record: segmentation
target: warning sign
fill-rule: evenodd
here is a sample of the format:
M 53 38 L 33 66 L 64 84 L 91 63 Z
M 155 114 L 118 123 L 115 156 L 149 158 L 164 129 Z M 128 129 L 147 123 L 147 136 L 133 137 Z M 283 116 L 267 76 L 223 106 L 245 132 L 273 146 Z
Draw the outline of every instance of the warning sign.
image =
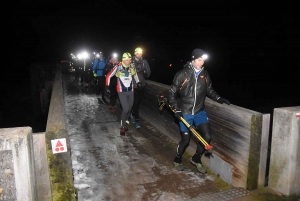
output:
M 63 138 L 59 139 L 51 140 L 52 150 L 53 154 L 65 152 L 67 152 L 67 149 L 66 138 Z

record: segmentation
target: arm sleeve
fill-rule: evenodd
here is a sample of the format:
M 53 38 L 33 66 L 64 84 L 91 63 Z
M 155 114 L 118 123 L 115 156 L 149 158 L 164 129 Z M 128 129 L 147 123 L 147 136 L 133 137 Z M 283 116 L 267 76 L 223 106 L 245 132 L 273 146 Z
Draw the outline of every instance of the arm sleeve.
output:
M 172 83 L 170 88 L 169 91 L 168 98 L 169 102 L 172 107 L 177 108 L 178 104 L 177 101 L 177 97 L 180 84 L 181 81 L 180 76 L 181 78 L 180 73 L 179 71 L 175 76 Z
M 93 63 L 92 70 L 94 74 L 96 71 L 96 69 L 98 62 L 96 59 Z
M 143 71 L 144 78 L 149 78 L 151 74 L 151 70 L 148 62 L 146 61 L 148 60 L 144 60 L 144 70 L 143 68 L 144 72 Z
M 105 85 L 108 86 L 109 86 L 110 82 L 110 78 L 115 75 L 118 68 L 118 65 L 115 66 L 110 70 L 106 76 L 106 80 Z
M 209 75 L 207 74 L 206 78 L 207 80 L 207 96 L 215 101 L 220 97 L 217 92 L 213 89 L 212 84 L 212 82 Z

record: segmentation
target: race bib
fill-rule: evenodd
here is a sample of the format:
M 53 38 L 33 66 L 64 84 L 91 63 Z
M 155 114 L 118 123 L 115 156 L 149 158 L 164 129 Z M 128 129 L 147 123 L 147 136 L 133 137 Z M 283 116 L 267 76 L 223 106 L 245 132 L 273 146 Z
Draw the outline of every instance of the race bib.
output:
M 130 86 L 132 82 L 132 76 L 126 77 L 121 76 L 120 78 L 119 76 L 119 78 L 125 87 L 130 87 Z

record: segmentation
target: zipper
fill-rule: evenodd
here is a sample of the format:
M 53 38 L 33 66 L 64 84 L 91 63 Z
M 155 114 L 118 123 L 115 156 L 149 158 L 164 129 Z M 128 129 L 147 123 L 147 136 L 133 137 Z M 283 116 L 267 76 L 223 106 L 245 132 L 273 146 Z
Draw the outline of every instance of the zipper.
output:
M 196 80 L 194 90 L 194 95 L 195 99 L 194 97 L 194 102 L 192 110 L 192 115 L 194 115 L 194 110 L 196 102 L 196 92 L 197 88 L 196 90 L 197 82 L 197 76 L 194 74 Z

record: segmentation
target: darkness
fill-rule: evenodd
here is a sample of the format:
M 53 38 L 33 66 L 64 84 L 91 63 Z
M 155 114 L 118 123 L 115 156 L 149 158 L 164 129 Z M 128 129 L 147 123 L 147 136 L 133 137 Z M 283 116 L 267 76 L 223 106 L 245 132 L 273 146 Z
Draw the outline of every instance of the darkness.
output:
M 190 58 L 191 51 L 196 48 L 203 48 L 209 55 L 209 59 L 204 65 L 210 74 L 215 90 L 222 96 L 235 105 L 264 113 L 273 113 L 273 108 L 280 107 L 299 106 L 300 101 L 299 90 L 300 85 L 299 50 L 299 19 L 296 14 L 296 4 L 268 4 L 235 0 L 227 1 L 209 1 L 196 4 L 190 1 L 166 3 L 115 1 L 107 1 L 61 2 L 55 1 L 14 1 L 9 8 L 9 15 L 5 17 L 3 24 L 3 35 L 4 53 L 1 69 L 0 127 L 32 126 L 36 131 L 43 131 L 46 118 L 32 119 L 31 114 L 32 108 L 30 78 L 30 64 L 34 62 L 58 62 L 65 59 L 70 60 L 70 53 L 77 54 L 81 51 L 85 50 L 89 52 L 103 51 L 105 56 L 109 56 L 113 51 L 121 54 L 126 51 L 133 53 L 135 47 L 139 46 L 144 49 L 144 58 L 148 60 L 152 71 L 151 80 L 170 85 L 175 74 Z

